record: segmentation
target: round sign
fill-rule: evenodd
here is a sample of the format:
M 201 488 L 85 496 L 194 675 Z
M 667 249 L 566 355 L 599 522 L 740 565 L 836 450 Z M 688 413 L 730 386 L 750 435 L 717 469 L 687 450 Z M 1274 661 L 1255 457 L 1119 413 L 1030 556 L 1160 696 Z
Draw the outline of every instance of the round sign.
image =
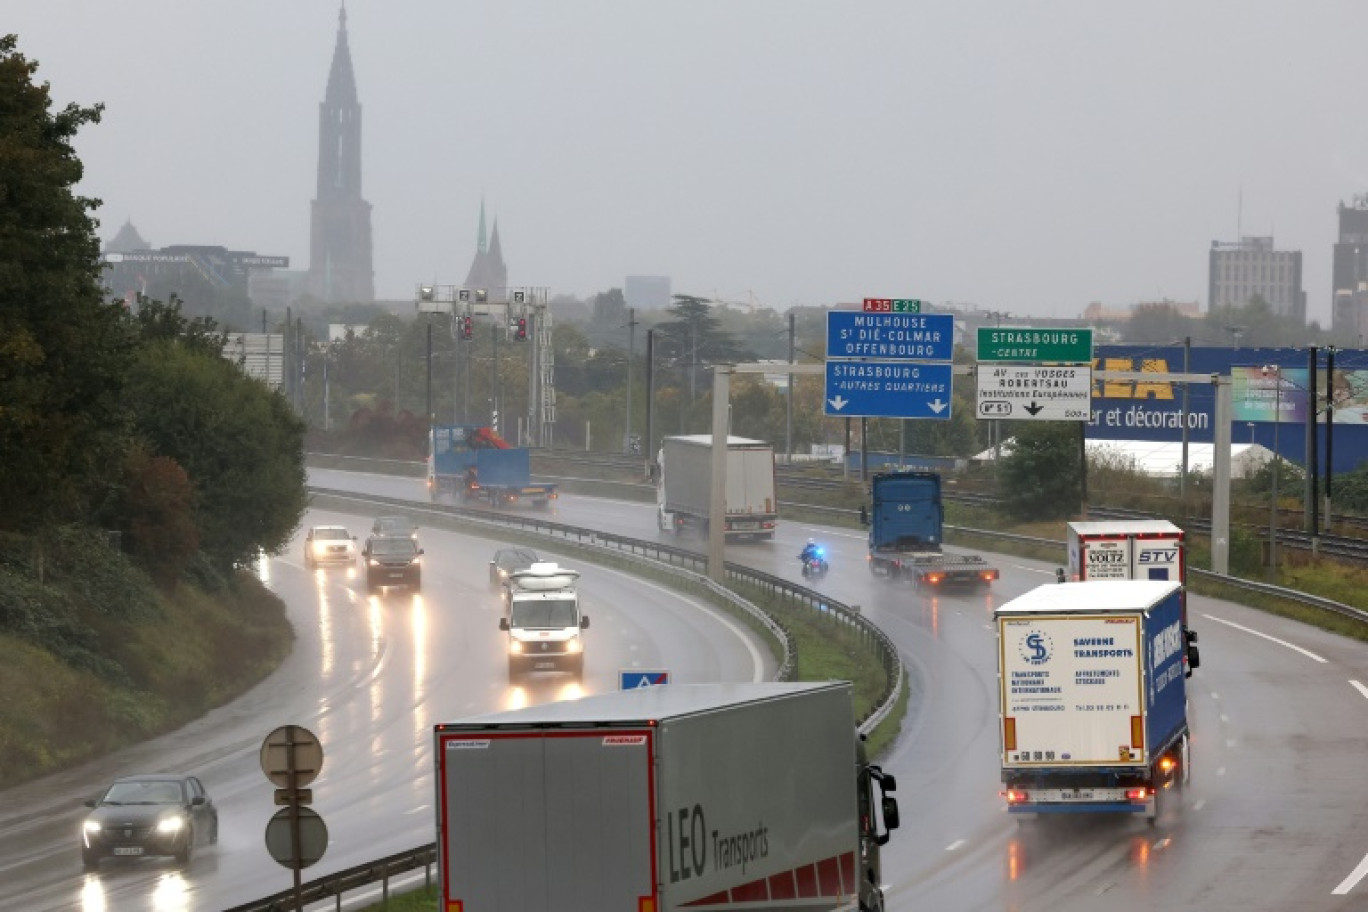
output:
M 303 726 L 287 725 L 276 729 L 263 741 L 260 752 L 262 770 L 271 782 L 281 788 L 302 788 L 312 783 L 320 771 L 323 760 L 323 750 L 317 737 Z
M 268 823 L 265 835 L 265 842 L 269 854 L 281 865 L 291 869 L 308 867 L 321 859 L 327 847 L 328 835 L 326 826 L 321 816 L 310 808 L 300 807 L 292 810 L 298 815 L 299 833 L 299 857 L 297 865 L 293 857 L 291 826 L 292 808 L 281 808 Z

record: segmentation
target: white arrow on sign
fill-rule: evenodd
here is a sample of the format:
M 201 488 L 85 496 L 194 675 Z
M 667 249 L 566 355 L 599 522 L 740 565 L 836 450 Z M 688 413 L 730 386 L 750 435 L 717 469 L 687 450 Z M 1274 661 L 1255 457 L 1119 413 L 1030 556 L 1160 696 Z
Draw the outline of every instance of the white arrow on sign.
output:
M 949 405 L 938 398 L 929 402 L 928 405 L 934 413 L 939 414 Z
M 838 395 L 836 398 L 828 400 L 831 405 L 836 411 L 840 411 L 849 401 Z

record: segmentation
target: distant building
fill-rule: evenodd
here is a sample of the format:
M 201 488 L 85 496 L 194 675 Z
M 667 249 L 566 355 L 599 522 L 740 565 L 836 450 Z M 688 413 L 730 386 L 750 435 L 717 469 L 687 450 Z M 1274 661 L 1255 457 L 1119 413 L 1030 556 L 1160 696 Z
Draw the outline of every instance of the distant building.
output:
M 130 220 L 126 220 L 125 224 L 119 229 L 114 238 L 107 243 L 103 251 L 105 254 L 114 253 L 126 253 L 151 249 L 150 245 L 140 234 Z
M 624 297 L 628 307 L 640 310 L 666 310 L 672 305 L 671 280 L 668 276 L 657 276 L 637 275 L 625 277 L 624 286 Z
M 1352 205 L 1347 206 L 1342 202 L 1338 205 L 1339 226 L 1338 239 L 1333 248 L 1332 277 L 1332 332 L 1360 338 L 1368 332 L 1368 235 L 1368 193 L 1354 197 Z
M 464 287 L 471 289 L 482 289 L 486 291 L 490 301 L 501 301 L 508 286 L 508 271 L 503 259 L 497 221 L 494 222 L 492 233 L 487 240 L 486 231 L 485 208 L 482 199 L 481 203 L 478 232 L 477 248 L 465 282 Z
M 1306 301 L 1302 285 L 1302 255 L 1300 251 L 1276 251 L 1273 237 L 1244 237 L 1238 242 L 1213 241 L 1209 255 L 1209 285 L 1208 310 L 1244 306 L 1257 296 L 1268 302 L 1274 314 L 1305 323 Z
M 137 249 L 114 252 L 112 242 L 103 255 L 105 285 L 114 294 L 130 300 L 140 294 L 165 301 L 175 294 L 187 300 L 189 313 L 200 312 L 206 304 L 195 298 L 224 288 L 238 292 L 245 298 L 250 294 L 251 283 L 275 271 L 289 266 L 289 257 L 261 255 L 251 251 L 235 251 L 219 246 L 193 245 L 174 245 L 159 249 Z M 116 239 L 130 240 L 122 229 Z
M 371 207 L 361 196 L 361 136 L 362 110 L 358 100 L 346 29 L 345 7 L 339 12 L 339 27 L 324 100 L 319 107 L 319 153 L 316 196 L 311 207 L 311 252 L 308 279 L 309 294 L 322 303 L 369 303 L 375 299 L 372 260 Z
M 1170 308 L 1182 316 L 1198 318 L 1202 315 L 1200 301 L 1176 301 L 1165 299 L 1158 301 L 1143 301 L 1117 308 L 1110 308 L 1099 302 L 1092 302 L 1083 310 L 1082 319 L 1090 324 L 1103 323 L 1128 323 L 1138 312 L 1148 308 Z

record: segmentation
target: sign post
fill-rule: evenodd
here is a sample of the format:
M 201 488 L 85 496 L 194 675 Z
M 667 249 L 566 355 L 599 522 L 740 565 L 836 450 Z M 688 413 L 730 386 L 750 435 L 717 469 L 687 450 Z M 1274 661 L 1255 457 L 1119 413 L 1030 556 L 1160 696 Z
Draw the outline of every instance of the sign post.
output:
M 320 815 L 304 805 L 312 802 L 312 790 L 307 788 L 319 774 L 323 760 L 323 750 L 317 737 L 305 727 L 286 724 L 276 729 L 264 739 L 260 749 L 261 768 L 270 782 L 276 785 L 275 804 L 286 805 L 273 816 L 266 829 L 267 850 L 277 862 L 292 869 L 296 910 L 302 910 L 301 869 L 321 859 L 327 844 L 327 830 Z

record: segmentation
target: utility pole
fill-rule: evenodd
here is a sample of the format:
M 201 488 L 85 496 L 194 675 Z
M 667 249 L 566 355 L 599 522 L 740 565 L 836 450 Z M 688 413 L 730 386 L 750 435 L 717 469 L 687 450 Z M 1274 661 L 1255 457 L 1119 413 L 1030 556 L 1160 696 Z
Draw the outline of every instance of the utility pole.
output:
M 649 329 L 646 334 L 646 427 L 645 444 L 643 448 L 644 466 L 645 473 L 648 477 L 652 475 L 651 468 L 653 462 L 655 451 L 653 447 L 654 423 L 654 343 L 655 329 Z
M 430 428 L 434 418 L 432 406 L 432 325 L 429 319 L 426 326 L 426 407 L 425 416 Z
M 787 378 L 786 394 L 786 440 L 785 444 L 786 464 L 792 465 L 793 445 L 793 408 L 796 374 L 790 373 Z M 791 308 L 788 314 L 788 329 L 789 353 L 788 358 L 790 365 L 795 363 L 796 346 L 795 315 Z
M 634 331 L 637 324 L 634 314 L 634 308 L 629 308 L 627 327 L 629 331 L 629 342 L 627 354 L 626 416 L 624 433 L 623 448 L 624 453 L 630 453 L 632 417 L 632 362 L 634 354 Z
M 490 398 L 491 402 L 491 426 L 495 433 L 499 434 L 498 419 L 498 407 L 499 403 L 498 396 L 499 386 L 498 363 L 498 345 L 499 321 L 497 317 L 491 327 L 492 331 L 491 335 L 492 343 L 491 372 Z
M 1186 493 L 1189 464 L 1189 384 L 1185 383 L 1182 385 L 1181 438 L 1181 455 L 1182 463 L 1180 469 L 1179 483 L 1180 504 L 1186 513 Z M 1183 370 L 1185 374 L 1190 372 L 1191 337 L 1184 337 L 1184 353 Z
M 1334 374 L 1334 360 L 1337 349 L 1333 346 L 1329 346 L 1326 351 L 1327 355 L 1326 421 L 1325 472 L 1325 502 L 1324 517 L 1327 530 L 1332 527 L 1332 494 L 1331 490 L 1333 473 L 1333 438 L 1335 395 Z
M 1309 358 L 1306 429 L 1306 453 L 1305 523 L 1311 537 L 1313 558 L 1318 554 L 1319 536 L 1319 488 L 1318 425 L 1319 414 L 1317 369 L 1318 365 L 1318 348 L 1314 345 L 1309 347 Z

